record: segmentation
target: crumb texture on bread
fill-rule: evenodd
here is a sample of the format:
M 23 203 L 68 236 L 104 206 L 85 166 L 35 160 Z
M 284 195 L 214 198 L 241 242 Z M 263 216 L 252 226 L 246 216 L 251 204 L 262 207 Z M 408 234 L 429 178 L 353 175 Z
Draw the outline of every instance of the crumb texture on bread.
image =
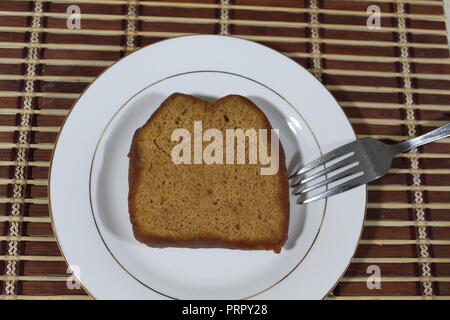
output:
M 128 197 L 130 217 L 136 239 L 152 247 L 180 247 L 201 248 L 212 247 L 236 249 L 258 249 L 279 252 L 287 238 L 289 211 L 288 183 L 283 150 L 280 143 L 278 174 L 272 175 L 260 175 L 260 164 L 179 164 L 173 164 L 171 157 L 172 148 L 179 142 L 171 141 L 171 133 L 178 128 L 185 128 L 193 134 L 193 122 L 201 119 L 203 129 L 216 128 L 225 134 L 225 129 L 238 128 L 271 129 L 271 125 L 262 111 L 248 99 L 238 95 L 230 95 L 220 99 L 213 103 L 188 95 L 176 93 L 166 99 L 145 124 L 135 132 L 130 150 L 129 183 L 129 193 Z

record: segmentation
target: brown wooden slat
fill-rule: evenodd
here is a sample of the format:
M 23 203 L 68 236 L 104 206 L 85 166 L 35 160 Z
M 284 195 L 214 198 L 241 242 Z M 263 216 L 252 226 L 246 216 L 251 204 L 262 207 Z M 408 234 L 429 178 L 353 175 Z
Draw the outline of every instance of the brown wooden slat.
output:
M 394 283 L 382 283 L 380 289 L 372 290 L 368 289 L 366 283 L 346 283 L 340 282 L 335 290 L 337 295 L 420 295 L 421 293 L 420 285 L 416 282 L 406 283 L 402 282 Z

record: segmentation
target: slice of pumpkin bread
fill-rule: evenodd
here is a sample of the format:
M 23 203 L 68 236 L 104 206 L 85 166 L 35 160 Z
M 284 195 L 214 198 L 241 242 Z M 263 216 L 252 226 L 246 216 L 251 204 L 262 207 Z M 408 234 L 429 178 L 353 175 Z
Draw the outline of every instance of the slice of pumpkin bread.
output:
M 281 143 L 278 151 L 279 167 L 276 174 L 268 175 L 261 175 L 261 163 L 251 164 L 249 158 L 250 140 L 248 137 L 245 144 L 245 164 L 231 164 L 226 162 L 227 152 L 213 155 L 221 158 L 223 163 L 206 164 L 204 158 L 196 159 L 194 153 L 195 123 L 201 121 L 202 131 L 213 128 L 222 133 L 225 148 L 226 129 L 268 129 L 267 140 L 261 139 L 270 152 L 271 125 L 262 111 L 250 100 L 241 96 L 231 95 L 222 98 L 213 103 L 188 95 L 176 93 L 168 97 L 144 125 L 135 132 L 129 155 L 129 193 L 128 197 L 130 218 L 136 239 L 152 247 L 176 247 L 205 248 L 209 247 L 239 249 L 272 250 L 278 254 L 287 238 L 289 219 L 289 205 L 288 182 L 284 153 Z M 190 159 L 182 163 L 173 160 L 174 148 L 181 141 L 173 139 L 172 135 L 175 129 L 185 128 L 191 138 L 187 143 L 192 151 L 191 155 L 180 153 L 180 155 Z M 200 158 L 214 139 L 200 142 L 202 149 Z

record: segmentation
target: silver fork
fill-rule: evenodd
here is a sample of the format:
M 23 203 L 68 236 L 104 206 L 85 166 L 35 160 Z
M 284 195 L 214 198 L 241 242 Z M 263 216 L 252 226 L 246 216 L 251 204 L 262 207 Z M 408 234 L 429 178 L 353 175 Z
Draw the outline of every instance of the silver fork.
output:
M 327 153 L 303 167 L 294 171 L 289 177 L 294 194 L 299 196 L 297 203 L 307 203 L 335 195 L 367 183 L 376 179 L 388 173 L 395 155 L 412 149 L 425 144 L 450 136 L 450 123 L 447 124 L 419 137 L 399 143 L 390 145 L 375 139 L 368 138 L 360 139 L 342 146 L 332 151 Z M 347 180 L 335 186 L 314 196 L 307 197 L 306 193 L 315 189 L 345 179 Z M 322 165 L 326 165 L 323 169 L 308 176 L 306 174 Z M 306 183 L 313 181 L 325 176 L 325 179 L 320 180 L 309 186 Z M 335 161 L 327 166 L 326 163 Z

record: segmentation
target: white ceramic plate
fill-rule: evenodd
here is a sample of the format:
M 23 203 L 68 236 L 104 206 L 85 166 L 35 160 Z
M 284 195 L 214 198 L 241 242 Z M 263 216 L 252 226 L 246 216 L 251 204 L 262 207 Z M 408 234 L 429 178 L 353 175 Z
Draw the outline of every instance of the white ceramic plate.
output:
M 167 40 L 144 48 L 119 61 L 97 78 L 79 99 L 67 119 L 60 133 L 53 157 L 50 184 L 50 203 L 54 228 L 66 260 L 79 271 L 80 282 L 97 299 L 240 299 L 245 298 L 268 299 L 321 299 L 332 289 L 347 267 L 356 248 L 363 224 L 366 201 L 366 186 L 360 187 L 329 199 L 301 206 L 295 204 L 295 198 L 291 196 L 291 217 L 288 240 L 281 253 L 217 249 L 150 248 L 136 241 L 133 236 L 127 208 L 128 175 L 128 161 L 127 156 L 134 131 L 144 123 L 166 97 L 175 92 L 187 93 L 213 100 L 231 93 L 247 96 L 265 112 L 273 127 L 280 130 L 280 139 L 285 151 L 288 170 L 299 163 L 305 163 L 342 144 L 356 139 L 353 131 L 342 110 L 330 94 L 312 75 L 288 58 L 264 46 L 252 42 L 230 37 L 204 35 L 183 37 Z

